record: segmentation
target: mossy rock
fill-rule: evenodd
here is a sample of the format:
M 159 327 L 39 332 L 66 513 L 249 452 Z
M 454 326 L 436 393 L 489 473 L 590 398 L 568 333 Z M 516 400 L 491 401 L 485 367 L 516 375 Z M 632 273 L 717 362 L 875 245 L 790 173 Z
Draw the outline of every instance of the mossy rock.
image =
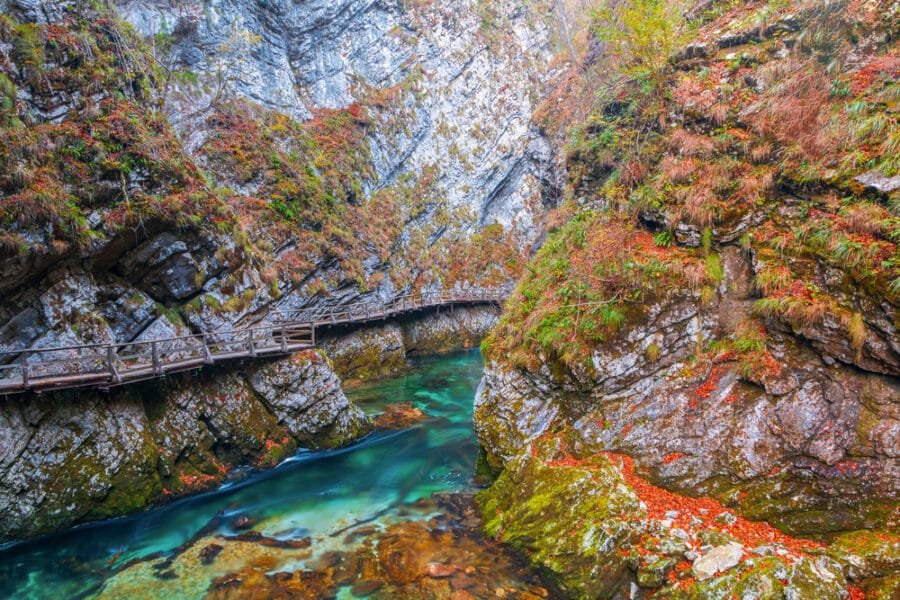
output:
M 525 452 L 509 463 L 492 487 L 478 495 L 476 500 L 484 520 L 486 533 L 526 554 L 534 565 L 568 597 L 581 599 L 613 597 L 633 581 L 627 558 L 618 550 L 637 542 L 640 530 L 633 523 L 645 517 L 638 498 L 626 485 L 610 461 L 599 455 L 576 464 L 555 463 L 560 454 L 555 439 L 549 438 L 535 443 L 534 452 Z
M 893 600 L 900 597 L 900 574 L 894 574 L 892 575 L 868 580 L 863 583 L 861 587 L 866 595 L 866 600 Z
M 828 548 L 827 554 L 843 565 L 848 576 L 856 580 L 889 576 L 900 573 L 900 537 L 884 532 L 861 530 L 843 534 L 836 538 Z

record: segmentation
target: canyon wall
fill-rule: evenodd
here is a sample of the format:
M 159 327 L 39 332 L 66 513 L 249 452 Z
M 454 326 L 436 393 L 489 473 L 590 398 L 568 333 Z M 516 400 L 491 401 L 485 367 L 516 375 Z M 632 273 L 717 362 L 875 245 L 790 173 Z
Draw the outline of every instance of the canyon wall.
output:
M 0 2 L 0 170 L 0 347 L 3 365 L 15 362 L 17 348 L 119 343 L 230 329 L 267 321 L 272 313 L 365 300 L 387 302 L 396 295 L 439 287 L 499 285 L 516 276 L 554 196 L 546 193 L 550 147 L 530 121 L 551 74 L 550 12 L 540 3 L 352 1 L 330 2 L 115 2 L 105 8 L 86 2 Z M 233 466 L 270 464 L 299 445 L 316 448 L 349 442 L 369 428 L 361 412 L 344 398 L 329 361 L 316 353 L 109 391 L 4 398 L 0 477 L 4 510 L 0 538 L 26 536 L 130 511 L 220 481 Z M 403 344 L 412 351 L 478 342 L 452 322 L 430 325 L 404 325 Z M 353 348 L 348 340 L 329 345 L 340 367 Z M 472 335 L 481 335 L 492 319 L 474 312 Z M 257 372 L 275 369 L 278 381 L 262 384 Z M 76 361 L 76 351 L 64 351 L 57 358 Z
M 479 497 L 488 532 L 522 552 L 570 598 L 798 598 L 895 597 L 899 588 L 900 339 L 897 334 L 898 272 L 897 74 L 895 2 L 794 2 L 701 3 L 682 20 L 675 3 L 628 3 L 612 26 L 598 13 L 597 34 L 580 67 L 568 73 L 535 119 L 567 140 L 568 181 L 559 224 L 530 263 L 485 346 L 487 366 L 476 401 L 475 427 L 497 481 Z M 634 48 L 644 43 L 671 48 L 671 60 L 650 65 Z

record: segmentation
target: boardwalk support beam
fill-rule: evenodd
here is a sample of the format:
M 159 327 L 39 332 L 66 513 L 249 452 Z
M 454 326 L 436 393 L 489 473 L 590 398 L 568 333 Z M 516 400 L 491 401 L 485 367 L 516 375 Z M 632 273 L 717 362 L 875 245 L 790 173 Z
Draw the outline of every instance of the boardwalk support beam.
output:
M 112 345 L 108 345 L 106 355 L 106 365 L 110 373 L 112 381 L 119 383 L 121 382 L 121 378 L 116 367 L 116 356 L 115 347 Z
M 159 350 L 157 341 L 155 339 L 151 344 L 152 365 L 153 373 L 156 375 L 161 375 L 163 371 L 161 366 Z

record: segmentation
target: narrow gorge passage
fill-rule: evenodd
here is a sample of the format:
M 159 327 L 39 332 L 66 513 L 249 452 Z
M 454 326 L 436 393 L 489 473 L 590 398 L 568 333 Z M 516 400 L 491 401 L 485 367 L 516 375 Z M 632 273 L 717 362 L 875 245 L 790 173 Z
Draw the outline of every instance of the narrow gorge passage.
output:
M 265 597 L 278 594 L 274 584 L 260 579 L 263 573 L 299 569 L 305 576 L 282 582 L 282 593 L 305 598 L 361 598 L 378 589 L 382 597 L 428 597 L 437 590 L 469 589 L 477 597 L 494 594 L 498 587 L 513 592 L 543 590 L 539 582 L 496 545 L 481 537 L 470 506 L 478 448 L 472 431 L 471 406 L 483 365 L 477 350 L 417 361 L 406 375 L 355 389 L 349 396 L 372 416 L 387 415 L 384 425 L 402 428 L 381 430 L 344 449 L 320 453 L 302 452 L 269 471 L 239 473 L 217 491 L 185 499 L 135 516 L 98 523 L 0 550 L 1 596 L 23 599 L 60 598 L 176 598 Z M 358 562 L 373 548 L 367 565 Z M 406 410 L 384 412 L 399 405 Z
M 900 0 L 0 0 L 0 597 L 25 598 L 492 600 L 895 600 L 900 592 Z

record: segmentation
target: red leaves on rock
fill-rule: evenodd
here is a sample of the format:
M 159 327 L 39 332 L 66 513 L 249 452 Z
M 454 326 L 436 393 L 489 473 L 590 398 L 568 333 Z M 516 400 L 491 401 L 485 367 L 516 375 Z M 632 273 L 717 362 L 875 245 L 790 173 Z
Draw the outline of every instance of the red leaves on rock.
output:
M 604 453 L 608 458 L 620 466 L 622 476 L 646 506 L 648 518 L 660 520 L 666 519 L 667 512 L 678 511 L 678 516 L 674 518 L 672 526 L 686 530 L 697 529 L 717 529 L 734 537 L 747 547 L 776 543 L 798 554 L 803 554 L 805 550 L 824 547 L 819 542 L 796 538 L 786 535 L 765 522 L 755 522 L 736 516 L 732 524 L 716 521 L 715 518 L 728 510 L 718 502 L 710 498 L 693 498 L 676 494 L 651 484 L 636 474 L 633 459 L 626 455 L 614 453 Z M 695 518 L 702 522 L 698 525 L 691 525 Z
M 695 397 L 690 400 L 690 408 L 696 408 L 700 399 L 706 399 L 716 390 L 722 377 L 728 372 L 728 367 L 718 364 L 712 368 L 704 381 L 694 392 Z
M 684 457 L 686 455 L 682 452 L 671 452 L 673 453 L 666 454 L 663 458 L 663 462 L 666 464 L 670 464 Z
M 857 586 L 852 585 L 847 587 L 847 591 L 849 595 L 847 600 L 865 600 L 866 596 L 865 592 Z

